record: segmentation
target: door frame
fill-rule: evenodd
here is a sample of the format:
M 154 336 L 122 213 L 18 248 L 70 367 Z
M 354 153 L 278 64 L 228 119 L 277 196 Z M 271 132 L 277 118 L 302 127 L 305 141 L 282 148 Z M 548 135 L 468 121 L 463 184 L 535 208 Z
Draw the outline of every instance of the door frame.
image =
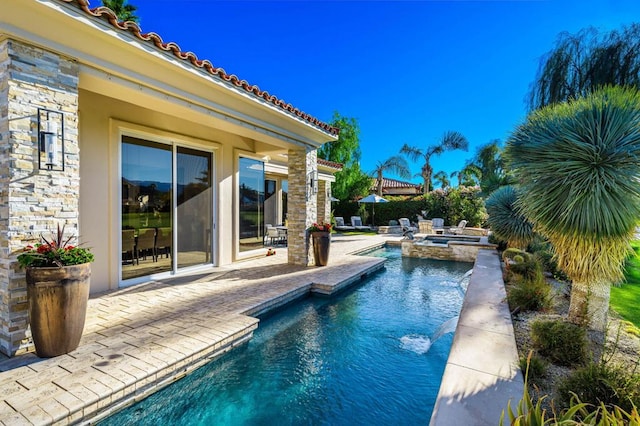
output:
M 178 276 L 199 270 L 208 269 L 218 266 L 219 262 L 219 239 L 218 235 L 219 213 L 219 188 L 221 165 L 221 143 L 178 134 L 123 121 L 111 119 L 111 129 L 114 136 L 111 150 L 113 155 L 110 157 L 116 159 L 112 165 L 113 174 L 114 178 L 112 182 L 112 218 L 113 216 L 111 235 L 114 242 L 112 249 L 111 275 L 117 278 L 118 288 L 127 287 L 152 280 Z M 122 275 L 121 251 L 122 245 L 121 237 L 122 221 L 122 139 L 124 135 L 150 141 L 170 145 L 172 154 L 172 176 L 176 177 L 177 147 L 180 146 L 209 153 L 211 157 L 212 174 L 211 179 L 212 198 L 211 213 L 211 252 L 210 263 L 177 269 L 177 257 L 173 255 L 171 270 L 164 272 L 123 280 Z M 175 183 L 172 187 L 172 213 L 175 219 L 177 212 L 177 189 Z M 172 244 L 176 251 L 177 233 L 174 220 L 172 235 Z

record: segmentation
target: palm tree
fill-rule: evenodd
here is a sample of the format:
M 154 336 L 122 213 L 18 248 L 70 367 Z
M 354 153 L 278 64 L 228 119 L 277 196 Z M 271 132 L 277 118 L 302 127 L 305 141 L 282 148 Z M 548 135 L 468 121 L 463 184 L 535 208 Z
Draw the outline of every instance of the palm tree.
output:
M 134 14 L 138 7 L 128 3 L 127 0 L 102 0 L 102 4 L 112 10 L 116 15 L 120 21 L 130 21 L 138 23 L 140 18 Z
M 485 202 L 486 209 L 489 216 L 487 220 L 494 235 L 500 239 L 506 241 L 509 247 L 516 247 L 524 250 L 534 237 L 533 226 L 521 212 L 516 208 L 516 202 L 519 196 L 519 192 L 516 187 L 510 185 L 503 186 L 496 190 L 489 196 Z
M 521 185 L 523 196 L 519 198 L 519 206 L 523 214 L 534 223 L 536 231 L 546 236 L 553 246 L 558 265 L 572 280 L 569 320 L 599 330 L 604 330 L 609 302 L 610 284 L 621 281 L 623 274 L 623 263 L 629 252 L 637 221 L 640 216 L 640 92 L 634 88 L 608 87 L 571 102 L 553 105 L 535 111 L 515 131 L 507 143 L 506 155 Z
M 443 171 L 438 171 L 433 177 L 440 185 L 441 188 L 444 189 L 450 186 L 450 183 L 448 175 Z
M 373 170 L 372 175 L 376 176 L 377 180 L 377 194 L 382 197 L 383 179 L 383 174 L 386 172 L 391 172 L 402 178 L 410 178 L 410 173 L 409 166 L 404 158 L 400 156 L 393 156 L 383 162 L 378 162 L 375 169 Z
M 458 183 L 458 187 L 463 186 L 475 186 L 479 185 L 482 175 L 481 169 L 472 164 L 469 164 L 459 171 L 455 171 L 450 174 L 450 178 L 457 178 Z
M 502 156 L 502 148 L 499 140 L 495 139 L 484 145 L 478 147 L 474 158 L 465 166 L 470 168 L 470 172 L 478 178 L 483 195 L 487 196 L 500 187 L 506 185 L 512 184 L 512 178 L 508 171 L 506 170 Z
M 413 162 L 422 159 L 424 162 L 420 174 L 424 181 L 423 192 L 425 195 L 430 191 L 431 185 L 431 179 L 433 171 L 430 162 L 432 155 L 440 155 L 446 150 L 451 150 L 460 149 L 466 151 L 468 148 L 468 141 L 465 136 L 458 132 L 450 131 L 445 133 L 439 143 L 428 147 L 425 150 L 404 144 L 399 153 L 406 154 Z

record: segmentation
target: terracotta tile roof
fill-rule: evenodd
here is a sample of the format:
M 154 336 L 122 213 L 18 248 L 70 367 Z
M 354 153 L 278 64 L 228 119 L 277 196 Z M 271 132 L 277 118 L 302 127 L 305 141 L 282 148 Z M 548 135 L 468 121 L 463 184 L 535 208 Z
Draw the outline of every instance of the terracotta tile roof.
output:
M 422 185 L 409 182 L 399 181 L 399 180 L 384 178 L 383 176 L 383 188 L 417 188 L 418 190 Z M 377 177 L 374 181 L 372 188 L 377 188 L 378 182 Z
M 319 158 L 317 158 L 317 163 L 320 165 L 338 170 L 342 170 L 343 168 L 343 164 L 338 163 L 323 159 Z
M 91 16 L 106 20 L 116 29 L 129 32 L 142 41 L 152 44 L 160 50 L 171 53 L 176 57 L 190 63 L 195 67 L 206 70 L 212 76 L 230 85 L 244 90 L 251 95 L 274 105 L 294 116 L 306 121 L 329 134 L 338 135 L 339 129 L 328 124 L 302 111 L 281 99 L 262 90 L 257 85 L 251 85 L 245 80 L 241 80 L 235 75 L 229 74 L 222 68 L 216 67 L 208 60 L 201 60 L 192 52 L 183 52 L 176 43 L 172 42 L 165 43 L 156 32 L 142 33 L 140 28 L 135 22 L 120 22 L 114 12 L 103 6 L 90 9 L 88 0 L 57 0 L 65 3 L 72 4 Z

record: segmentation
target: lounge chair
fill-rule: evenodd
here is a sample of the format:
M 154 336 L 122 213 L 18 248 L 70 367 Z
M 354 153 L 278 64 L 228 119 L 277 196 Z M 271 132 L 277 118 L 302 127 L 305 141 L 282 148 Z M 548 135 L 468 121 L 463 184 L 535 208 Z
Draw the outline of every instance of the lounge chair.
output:
M 411 231 L 413 233 L 418 231 L 417 227 L 412 226 L 410 220 L 407 218 L 400 218 L 398 221 L 400 226 L 402 226 L 403 230 L 403 232 L 407 231 Z
M 443 234 L 444 232 L 444 219 L 440 218 L 434 218 L 431 220 L 432 224 L 432 229 L 435 234 Z
M 353 227 L 357 230 L 362 230 L 360 231 L 369 230 L 373 229 L 369 226 L 366 226 L 362 224 L 362 220 L 360 216 L 351 216 L 351 223 Z
M 456 227 L 452 227 L 449 229 L 449 233 L 458 235 L 463 233 L 464 228 L 465 229 L 467 222 L 467 220 L 461 220 L 457 226 Z
M 351 226 L 345 225 L 344 218 L 342 217 L 335 217 L 335 229 L 338 231 L 351 231 L 355 230 L 355 227 Z

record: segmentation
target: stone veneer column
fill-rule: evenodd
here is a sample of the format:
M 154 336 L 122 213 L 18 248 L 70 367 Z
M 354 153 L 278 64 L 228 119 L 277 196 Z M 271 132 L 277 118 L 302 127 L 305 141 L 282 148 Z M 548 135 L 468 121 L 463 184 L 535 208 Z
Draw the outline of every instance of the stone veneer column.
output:
M 27 298 L 25 274 L 16 261 L 17 252 L 26 245 L 38 242 L 41 234 L 48 235 L 58 224 L 66 226 L 66 233 L 77 235 L 78 224 L 79 170 L 78 130 L 78 66 L 76 62 L 48 51 L 13 40 L 0 41 L 0 267 L 0 351 L 11 356 L 32 350 L 28 328 Z M 38 170 L 37 125 L 37 107 L 64 112 L 65 171 Z
M 305 229 L 315 221 L 317 213 L 315 194 L 309 194 L 307 176 L 309 172 L 317 169 L 317 154 L 315 150 L 308 153 L 304 150 L 288 150 L 288 182 L 289 186 L 287 211 L 288 227 L 288 264 L 307 266 L 314 261 L 310 253 L 310 238 Z
M 318 185 L 317 204 L 318 216 L 318 220 L 323 222 L 330 223 L 331 219 L 331 204 L 329 200 L 331 192 L 331 183 L 328 181 L 320 180 Z

